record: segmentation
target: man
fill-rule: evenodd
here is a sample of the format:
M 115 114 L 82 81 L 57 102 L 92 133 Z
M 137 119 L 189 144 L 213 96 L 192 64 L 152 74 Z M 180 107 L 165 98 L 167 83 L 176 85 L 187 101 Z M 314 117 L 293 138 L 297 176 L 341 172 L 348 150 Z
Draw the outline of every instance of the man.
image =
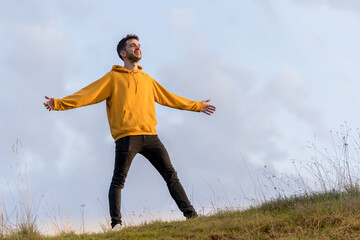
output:
M 124 61 L 124 66 L 114 65 L 111 71 L 101 78 L 75 93 L 62 99 L 46 97 L 45 107 L 49 110 L 66 110 L 106 101 L 107 115 L 111 133 L 116 143 L 115 164 L 112 180 L 109 191 L 109 203 L 112 229 L 117 230 L 121 229 L 122 223 L 120 211 L 121 201 L 121 191 L 124 187 L 125 180 L 132 161 L 136 154 L 139 153 L 146 157 L 166 181 L 170 194 L 186 218 L 194 218 L 198 216 L 190 202 L 178 178 L 175 170 L 171 163 L 168 153 L 158 137 L 156 132 L 155 103 L 184 110 L 197 111 L 210 115 L 217 109 L 208 103 L 210 100 L 200 102 L 187 99 L 169 92 L 148 75 L 142 72 L 142 67 L 137 64 L 143 55 L 136 35 L 128 35 L 119 42 L 117 49 L 118 55 Z

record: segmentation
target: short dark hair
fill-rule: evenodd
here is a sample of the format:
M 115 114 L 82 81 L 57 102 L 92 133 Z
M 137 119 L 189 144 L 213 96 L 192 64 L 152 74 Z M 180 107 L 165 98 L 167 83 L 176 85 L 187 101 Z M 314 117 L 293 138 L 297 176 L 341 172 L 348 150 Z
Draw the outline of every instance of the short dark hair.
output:
M 139 37 L 137 35 L 133 34 L 127 34 L 127 36 L 120 40 L 120 41 L 117 46 L 117 52 L 120 58 L 123 60 L 122 55 L 121 57 L 120 52 L 124 50 L 126 47 L 126 41 L 130 39 L 137 39 L 135 40 L 139 41 Z

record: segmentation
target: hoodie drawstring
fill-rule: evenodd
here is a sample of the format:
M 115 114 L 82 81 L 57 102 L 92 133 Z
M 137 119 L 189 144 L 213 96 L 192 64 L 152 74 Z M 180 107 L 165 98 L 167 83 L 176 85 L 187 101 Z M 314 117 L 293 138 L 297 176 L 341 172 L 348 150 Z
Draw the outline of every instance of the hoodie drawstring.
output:
M 130 84 L 131 80 L 129 75 L 132 75 L 132 77 L 135 83 L 135 94 L 137 94 L 138 86 L 138 78 L 137 73 L 128 73 L 127 76 L 128 84 L 128 88 L 130 88 Z
M 128 73 L 127 76 L 128 84 L 128 88 L 130 88 L 130 78 L 129 74 L 131 73 Z
M 137 94 L 138 84 L 138 75 L 139 74 L 134 74 L 135 86 L 135 94 Z M 135 75 L 136 75 L 136 79 L 135 80 Z

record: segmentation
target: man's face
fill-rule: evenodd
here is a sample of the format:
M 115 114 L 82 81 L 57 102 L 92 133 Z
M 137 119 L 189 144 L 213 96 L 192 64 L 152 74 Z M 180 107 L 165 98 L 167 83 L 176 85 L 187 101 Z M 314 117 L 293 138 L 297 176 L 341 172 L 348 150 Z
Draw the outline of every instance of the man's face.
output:
M 126 41 L 126 46 L 125 50 L 126 56 L 127 59 L 133 62 L 137 62 L 141 59 L 142 55 L 142 52 L 140 48 L 140 45 L 136 39 L 130 39 Z

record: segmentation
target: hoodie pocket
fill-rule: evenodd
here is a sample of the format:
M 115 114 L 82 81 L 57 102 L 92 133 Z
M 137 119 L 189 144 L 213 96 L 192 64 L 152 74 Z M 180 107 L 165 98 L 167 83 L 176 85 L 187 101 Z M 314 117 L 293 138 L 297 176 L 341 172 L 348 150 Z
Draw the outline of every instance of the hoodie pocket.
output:
M 132 128 L 137 125 L 136 121 L 135 116 L 133 112 L 133 111 L 128 110 L 124 110 L 123 114 L 122 125 L 123 127 L 128 128 L 128 127 Z

